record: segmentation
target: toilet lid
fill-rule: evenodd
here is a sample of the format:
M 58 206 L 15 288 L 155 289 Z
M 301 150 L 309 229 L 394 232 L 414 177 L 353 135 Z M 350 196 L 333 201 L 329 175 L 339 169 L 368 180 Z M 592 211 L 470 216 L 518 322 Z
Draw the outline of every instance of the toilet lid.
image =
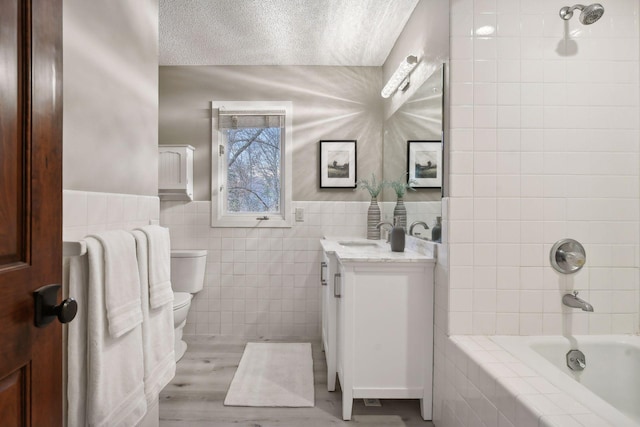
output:
M 193 296 L 189 293 L 181 292 L 174 292 L 174 297 L 173 306 L 174 310 L 183 307 L 189 303 L 192 297 Z

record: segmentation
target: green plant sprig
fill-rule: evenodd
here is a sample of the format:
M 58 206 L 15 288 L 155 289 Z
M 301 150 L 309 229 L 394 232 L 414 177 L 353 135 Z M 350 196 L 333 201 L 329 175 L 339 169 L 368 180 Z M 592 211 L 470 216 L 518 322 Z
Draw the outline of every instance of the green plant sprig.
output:
M 397 181 L 390 181 L 389 185 L 395 192 L 398 198 L 404 197 L 406 190 L 417 191 L 412 186 L 418 183 L 413 179 L 408 180 L 408 182 L 404 182 L 404 177 L 408 174 L 404 173 L 399 178 Z
M 385 186 L 388 186 L 388 182 L 383 180 L 379 182 L 377 181 L 374 173 L 372 173 L 370 180 L 365 179 L 361 179 L 356 182 L 356 189 L 365 189 L 368 191 L 372 198 L 376 198 Z

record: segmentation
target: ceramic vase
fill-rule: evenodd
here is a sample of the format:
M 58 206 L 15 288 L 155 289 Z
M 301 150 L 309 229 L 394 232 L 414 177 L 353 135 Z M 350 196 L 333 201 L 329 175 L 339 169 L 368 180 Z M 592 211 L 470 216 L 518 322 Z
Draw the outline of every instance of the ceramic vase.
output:
M 394 219 L 397 218 L 397 226 L 404 228 L 406 234 L 407 226 L 407 212 L 402 197 L 398 197 L 396 205 L 394 209 L 393 214 Z
M 380 208 L 379 207 L 376 198 L 372 197 L 370 205 L 368 209 L 367 220 L 367 239 L 376 240 L 380 240 L 380 229 L 375 226 L 380 222 L 381 218 Z

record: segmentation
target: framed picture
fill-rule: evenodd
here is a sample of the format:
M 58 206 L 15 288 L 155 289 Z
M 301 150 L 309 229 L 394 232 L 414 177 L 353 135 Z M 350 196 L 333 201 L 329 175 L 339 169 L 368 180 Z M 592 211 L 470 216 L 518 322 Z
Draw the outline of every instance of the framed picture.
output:
M 320 188 L 355 188 L 357 179 L 356 174 L 356 140 L 321 140 L 319 143 L 319 178 Z
M 408 141 L 407 170 L 407 174 L 408 180 L 414 180 L 413 188 L 441 188 L 443 171 L 442 170 L 442 141 Z

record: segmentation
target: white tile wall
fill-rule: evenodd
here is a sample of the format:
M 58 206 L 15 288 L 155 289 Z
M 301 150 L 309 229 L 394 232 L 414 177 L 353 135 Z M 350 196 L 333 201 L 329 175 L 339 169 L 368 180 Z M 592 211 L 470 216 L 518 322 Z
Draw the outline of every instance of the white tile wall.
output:
M 159 198 L 154 196 L 143 196 L 123 194 L 63 190 L 63 240 L 68 241 L 80 240 L 89 234 L 112 229 L 131 229 L 148 224 L 152 221 L 158 221 L 160 216 L 160 205 Z
M 321 258 L 319 240 L 323 235 L 344 236 L 364 236 L 366 232 L 366 213 L 369 203 L 349 202 L 296 202 L 294 207 L 305 209 L 305 219 L 290 229 L 271 229 L 253 230 L 210 227 L 209 202 L 159 202 L 159 197 L 63 190 L 63 241 L 79 240 L 90 234 L 109 229 L 131 229 L 157 221 L 170 228 L 173 249 L 208 249 L 205 289 L 195 297 L 185 330 L 189 334 L 238 335 L 277 337 L 317 337 L 319 333 L 319 263 Z M 432 226 L 440 213 L 440 202 L 408 203 L 409 223 L 420 218 Z M 385 220 L 391 217 L 395 203 L 380 203 Z
M 546 396 L 519 378 L 503 379 L 478 366 L 487 359 L 459 340 L 475 341 L 476 337 L 449 338 L 449 334 L 504 334 L 615 333 L 638 332 L 639 182 L 639 58 L 638 1 L 626 0 L 605 3 L 605 17 L 590 27 L 579 25 L 577 16 L 565 26 L 557 12 L 566 4 L 558 0 L 451 0 L 450 123 L 450 200 L 443 200 L 443 229 L 444 243 L 438 252 L 436 287 L 434 398 L 434 423 L 439 427 L 477 426 L 496 427 L 605 425 L 595 414 L 557 413 L 552 404 L 565 396 Z M 548 251 L 556 240 L 570 236 L 586 244 L 587 266 L 578 274 L 568 277 L 557 274 L 548 266 Z M 595 313 L 571 312 L 559 303 L 562 293 L 575 288 L 597 308 Z M 484 310 L 495 304 L 495 312 Z M 543 412 L 527 408 L 544 407 Z
M 170 228 L 173 249 L 207 249 L 208 253 L 206 276 L 204 290 L 195 296 L 185 327 L 185 334 L 261 336 L 266 337 L 318 337 L 320 332 L 320 306 L 319 265 L 322 256 L 319 240 L 323 235 L 364 237 L 366 233 L 366 214 L 369 202 L 294 202 L 293 208 L 304 208 L 304 222 L 296 222 L 291 229 L 210 228 L 210 201 L 187 202 L 161 202 L 161 225 Z M 440 202 L 407 202 L 408 223 L 418 219 L 423 220 L 432 225 L 440 214 Z M 384 218 L 390 219 L 395 203 L 380 203 Z
M 565 319 L 574 318 L 572 333 L 627 333 L 639 331 L 638 310 L 640 219 L 639 56 L 638 1 L 622 0 L 606 4 L 604 18 L 590 26 L 582 26 L 576 16 L 565 25 L 558 15 L 562 0 L 531 1 L 451 0 L 451 114 L 450 289 L 450 334 L 558 334 L 567 330 Z M 549 248 L 558 238 L 573 237 L 586 245 L 587 265 L 580 273 L 567 277 L 553 272 L 548 261 Z M 561 294 L 575 289 L 597 309 L 593 315 L 566 309 L 560 304 Z

